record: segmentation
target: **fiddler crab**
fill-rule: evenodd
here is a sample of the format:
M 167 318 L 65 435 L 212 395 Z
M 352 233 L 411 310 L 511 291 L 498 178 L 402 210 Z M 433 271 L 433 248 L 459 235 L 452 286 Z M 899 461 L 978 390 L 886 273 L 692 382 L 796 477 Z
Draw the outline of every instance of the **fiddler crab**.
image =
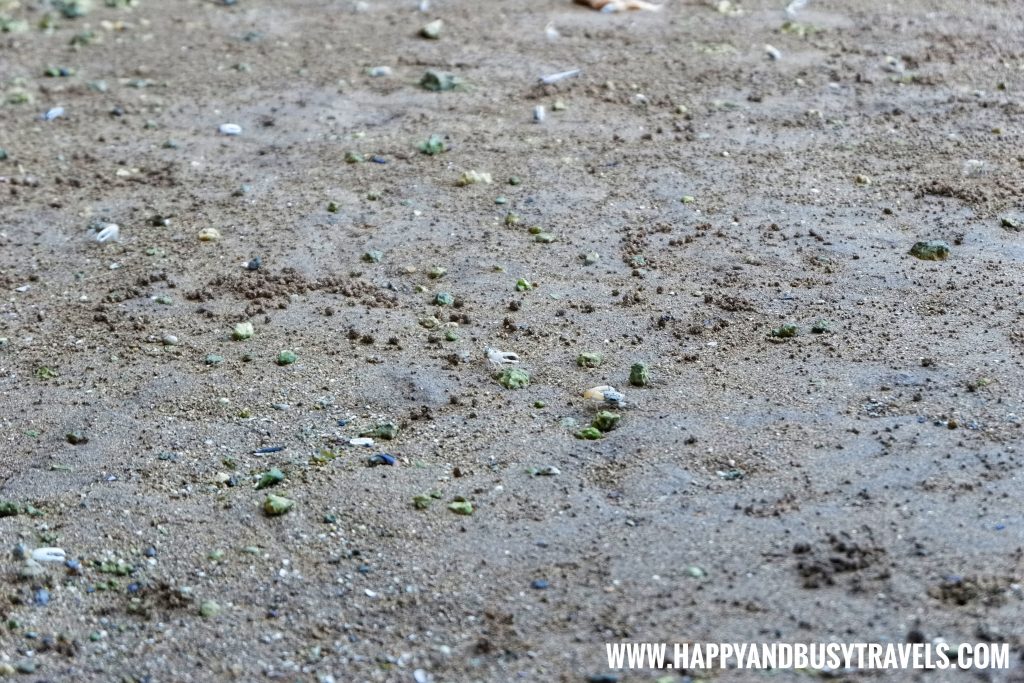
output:
M 521 361 L 516 353 L 503 351 L 492 347 L 485 348 L 485 355 L 488 361 L 493 365 L 497 367 L 501 367 L 505 365 L 517 364 Z

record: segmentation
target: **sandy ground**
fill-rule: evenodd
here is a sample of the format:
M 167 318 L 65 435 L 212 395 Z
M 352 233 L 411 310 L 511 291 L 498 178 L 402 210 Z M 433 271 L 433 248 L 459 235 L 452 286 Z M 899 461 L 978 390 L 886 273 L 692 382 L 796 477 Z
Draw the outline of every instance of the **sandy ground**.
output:
M 414 681 L 588 681 L 685 680 L 681 671 L 608 672 L 605 641 L 1010 642 L 1014 668 L 981 679 L 1022 679 L 1024 288 L 1024 7 L 1018 2 L 814 0 L 787 26 L 781 3 L 741 0 L 738 13 L 672 0 L 661 13 L 601 14 L 563 0 L 438 0 L 423 14 L 414 1 L 242 0 L 232 6 L 188 0 L 104 6 L 40 31 L 47 7 L 39 0 L 1 1 L 0 166 L 0 484 L 2 540 L 0 668 L 29 681 Z M 618 427 L 594 442 L 575 438 L 598 408 L 580 394 L 593 385 L 612 385 L 627 397 Z M 530 385 L 506 390 L 483 355 L 487 346 L 519 354 Z M 22 554 L 40 546 L 61 546 L 71 562 L 30 566 Z M 418 85 L 428 68 L 457 75 L 460 88 L 433 93 Z M 925 262 L 907 253 L 920 240 L 945 240 L 949 259 Z M 348 442 L 385 422 L 398 427 L 396 438 L 363 448 Z M 716 680 L 804 680 L 805 673 L 724 672 Z M 965 680 L 978 674 L 899 672 L 889 680 Z M 268 492 L 294 501 L 282 517 L 263 513 Z M 574 67 L 583 74 L 545 87 L 537 78 Z M 463 171 L 491 173 L 493 184 L 457 185 Z M 650 366 L 648 386 L 628 384 L 634 362 Z M 96 243 L 96 226 L 118 223 L 119 240 Z M 431 157 L 416 146 L 436 134 L 447 150 Z M 435 17 L 445 22 L 437 41 L 417 35 Z M 254 484 L 273 467 L 286 478 L 261 491 Z M 580 352 L 602 354 L 599 368 L 578 367 Z M 474 506 L 471 517 L 447 509 L 460 495 Z M 248 320 L 254 336 L 233 342 L 232 328 Z M 786 322 L 799 328 L 793 339 L 770 336 Z M 370 468 L 367 458 L 384 452 L 397 462 Z M 217 133 L 224 122 L 242 126 L 238 137 Z

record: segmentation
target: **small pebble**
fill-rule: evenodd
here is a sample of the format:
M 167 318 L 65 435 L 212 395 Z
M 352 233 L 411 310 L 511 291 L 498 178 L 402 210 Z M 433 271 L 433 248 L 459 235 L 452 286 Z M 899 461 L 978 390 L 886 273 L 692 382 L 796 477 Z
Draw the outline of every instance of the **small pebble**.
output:
M 224 135 L 231 136 L 237 136 L 242 134 L 242 128 L 238 124 L 230 123 L 224 123 L 219 126 L 219 132 Z

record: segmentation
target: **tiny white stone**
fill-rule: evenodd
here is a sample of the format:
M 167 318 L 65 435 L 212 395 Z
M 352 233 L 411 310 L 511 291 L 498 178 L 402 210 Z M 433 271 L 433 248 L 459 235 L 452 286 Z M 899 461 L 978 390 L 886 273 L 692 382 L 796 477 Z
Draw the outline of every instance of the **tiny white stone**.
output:
M 533 120 L 538 123 L 542 123 L 545 119 L 545 107 L 542 105 L 538 105 L 534 107 L 533 114 Z
M 51 109 L 44 113 L 42 118 L 47 121 L 51 121 L 64 116 L 65 112 L 64 107 L 56 107 Z
M 375 444 L 374 439 L 367 437 L 359 437 L 350 439 L 348 443 L 353 446 L 371 446 Z
M 219 126 L 219 132 L 224 135 L 233 136 L 237 136 L 242 133 L 242 129 L 240 125 L 232 123 L 225 123 Z

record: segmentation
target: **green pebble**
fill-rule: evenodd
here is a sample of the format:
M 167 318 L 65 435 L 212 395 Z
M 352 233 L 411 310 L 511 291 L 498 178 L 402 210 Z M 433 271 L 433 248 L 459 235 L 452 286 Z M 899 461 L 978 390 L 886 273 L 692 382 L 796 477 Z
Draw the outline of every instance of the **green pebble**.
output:
M 260 490 L 277 484 L 285 480 L 285 475 L 279 468 L 273 468 L 262 474 L 256 485 L 256 490 Z
M 445 144 L 443 139 L 440 135 L 433 134 L 426 140 L 418 145 L 419 152 L 432 156 L 440 154 L 445 151 Z
M 448 504 L 448 509 L 460 515 L 473 515 L 474 509 L 471 502 L 460 497 L 458 497 L 452 502 Z
M 454 304 L 455 300 L 453 295 L 448 292 L 438 292 L 434 298 L 434 303 L 438 305 L 445 306 L 450 306 Z
M 364 161 L 364 157 L 359 153 L 350 151 L 346 153 L 344 158 L 347 163 L 360 163 Z
M 173 300 L 171 297 L 164 295 L 158 296 L 155 300 L 156 303 L 163 305 L 173 305 Z
M 606 432 L 611 431 L 617 427 L 621 419 L 621 415 L 607 411 L 601 411 L 595 416 L 591 426 L 602 432 Z
M 430 507 L 433 502 L 434 498 L 427 494 L 420 494 L 413 497 L 413 504 L 416 509 L 424 510 Z
M 948 243 L 940 240 L 933 240 L 931 241 L 920 241 L 914 244 L 909 253 L 914 256 L 922 260 L 929 260 L 933 261 L 944 260 L 948 258 L 950 251 Z
M 551 243 L 555 241 L 556 237 L 554 234 L 546 232 L 541 232 L 535 235 L 535 241 L 539 243 Z
M 597 440 L 603 438 L 602 432 L 598 429 L 592 426 L 588 426 L 580 430 L 575 433 L 576 438 L 584 440 Z
M 78 445 L 87 443 L 89 440 L 88 436 L 83 432 L 79 431 L 74 431 L 66 434 L 66 440 L 73 445 Z
M 216 354 L 208 354 L 205 358 L 204 362 L 208 365 L 218 365 L 224 361 L 224 357 Z
M 459 337 L 455 330 L 450 328 L 445 331 L 444 337 L 445 335 L 445 340 L 451 342 L 458 341 Z
M 19 508 L 15 503 L 8 501 L 0 501 L 0 517 L 6 517 L 17 516 L 19 513 Z
M 420 84 L 424 89 L 436 92 L 450 91 L 458 88 L 461 84 L 461 80 L 452 73 L 433 70 L 428 70 L 420 80 Z
M 499 196 L 495 198 L 495 204 L 502 205 L 506 204 L 508 200 L 507 199 L 507 198 L 503 196 Z
M 515 287 L 516 291 L 520 291 L 520 292 L 533 290 L 534 285 L 524 278 L 521 278 L 516 281 Z
M 210 600 L 203 602 L 200 608 L 200 615 L 205 618 L 209 618 L 216 617 L 221 611 L 221 607 L 217 602 Z
M 777 338 L 792 338 L 798 336 L 799 329 L 795 324 L 789 323 L 785 323 L 780 326 L 771 330 L 771 336 Z
M 278 354 L 277 359 L 277 364 L 283 366 L 292 364 L 296 362 L 297 358 L 296 354 L 289 350 L 283 350 Z
M 439 279 L 445 276 L 448 272 L 446 268 L 439 266 L 433 266 L 428 270 L 427 274 L 429 278 L 434 279 Z
M 695 202 L 695 197 L 689 195 L 685 195 L 681 198 L 681 202 L 685 204 L 691 204 Z
M 546 403 L 543 401 L 538 400 L 534 402 L 533 406 L 537 409 L 541 409 L 546 407 Z
M 517 176 L 511 176 L 508 180 L 508 184 L 513 186 L 517 186 L 521 184 L 521 179 Z
M 520 223 L 521 219 L 519 215 L 513 212 L 509 212 L 509 213 L 505 215 L 504 222 L 506 226 L 512 226 L 516 225 Z
M 650 380 L 650 375 L 648 366 L 643 363 L 634 363 L 631 367 L 630 376 L 629 380 L 631 385 L 639 387 L 646 386 Z
M 235 325 L 232 332 L 232 339 L 236 341 L 242 341 L 251 338 L 254 334 L 254 325 L 250 322 L 240 322 Z
M 398 426 L 391 422 L 383 422 L 378 424 L 372 429 L 359 435 L 373 437 L 385 440 L 392 440 L 397 437 L 399 430 Z
M 529 374 L 525 371 L 518 368 L 507 368 L 498 375 L 498 382 L 507 389 L 520 389 L 528 386 L 530 379 Z
M 285 497 L 272 494 L 268 494 L 264 502 L 263 507 L 264 513 L 268 516 L 279 516 L 283 515 L 292 509 L 295 505 L 294 501 Z
M 600 258 L 599 254 L 593 252 L 581 254 L 581 258 L 584 262 L 584 265 L 588 266 L 597 264 L 599 262 Z
M 827 333 L 831 332 L 831 324 L 829 320 L 824 319 L 820 319 L 814 323 L 811 328 L 811 332 L 815 334 L 820 334 Z
M 369 263 L 378 263 L 382 260 L 383 256 L 382 252 L 375 250 L 371 250 L 364 253 L 362 257 L 362 261 Z
M 577 360 L 577 364 L 579 367 L 596 368 L 602 364 L 603 358 L 601 354 L 593 352 L 583 352 L 578 355 Z
M 331 213 L 337 213 L 340 209 L 339 203 L 332 201 L 327 204 L 326 210 Z

